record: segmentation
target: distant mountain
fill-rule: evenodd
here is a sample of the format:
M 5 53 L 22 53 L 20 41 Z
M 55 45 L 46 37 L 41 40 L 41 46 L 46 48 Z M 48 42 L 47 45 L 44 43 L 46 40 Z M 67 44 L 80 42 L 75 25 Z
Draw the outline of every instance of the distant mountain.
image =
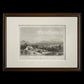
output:
M 26 41 L 22 40 L 24 41 L 21 41 L 21 45 L 27 44 L 28 45 L 48 45 L 53 44 L 57 44 L 61 43 L 62 44 L 64 42 L 60 41 L 42 41 L 34 43 L 33 43 Z
M 32 44 L 30 42 L 22 40 L 20 43 L 21 45 L 28 44 L 26 45 Z
M 55 43 L 57 43 L 55 44 L 60 43 L 64 43 L 61 41 L 42 41 L 38 43 L 50 43 L 48 44 L 52 43 L 50 44 Z
M 19 44 L 23 45 L 27 42 L 23 40 L 19 42 L 21 43 Z
M 64 43 L 60 41 L 61 42 L 53 41 L 40 41 L 42 42 L 34 43 L 32 45 L 45 46 L 49 46 L 52 45 L 50 46 L 54 45 L 52 46 L 62 44 Z

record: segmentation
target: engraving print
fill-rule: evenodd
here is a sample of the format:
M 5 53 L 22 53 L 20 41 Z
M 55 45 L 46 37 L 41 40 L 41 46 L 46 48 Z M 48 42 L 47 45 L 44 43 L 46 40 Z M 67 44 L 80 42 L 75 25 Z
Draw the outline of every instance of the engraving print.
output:
M 23 56 L 23 55 L 26 56 L 62 56 L 64 55 L 65 47 L 64 49 L 65 45 L 65 27 L 64 25 L 52 26 L 54 25 L 49 26 L 43 25 L 45 26 L 40 25 L 42 26 L 20 26 L 20 55 Z

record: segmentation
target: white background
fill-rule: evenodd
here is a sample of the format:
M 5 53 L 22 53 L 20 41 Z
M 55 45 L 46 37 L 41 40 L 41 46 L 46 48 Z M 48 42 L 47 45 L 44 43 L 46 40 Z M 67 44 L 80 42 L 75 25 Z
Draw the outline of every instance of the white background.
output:
M 58 67 L 61 68 L 59 67 L 63 68 L 61 67 L 66 68 L 66 67 L 68 68 L 73 67 L 71 68 L 76 68 L 77 66 L 77 17 L 7 17 L 7 58 L 6 60 L 8 69 L 9 68 L 13 67 L 17 67 L 24 68 L 22 67 L 41 68 L 46 67 L 53 68 Z M 19 40 L 19 25 L 66 25 L 66 60 L 62 60 L 48 59 L 49 60 L 45 59 L 47 60 L 41 59 L 23 59 L 25 60 L 18 58 L 20 57 L 19 50 L 19 44 L 20 46 L 19 42 L 20 38 Z

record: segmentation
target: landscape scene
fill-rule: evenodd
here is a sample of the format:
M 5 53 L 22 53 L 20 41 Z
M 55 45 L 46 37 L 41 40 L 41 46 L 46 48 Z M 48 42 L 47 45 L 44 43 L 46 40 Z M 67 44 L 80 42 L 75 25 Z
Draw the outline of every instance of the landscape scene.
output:
M 23 56 L 62 56 L 64 53 L 64 36 L 65 32 L 64 28 L 60 27 L 56 26 L 58 27 L 24 27 L 20 28 L 20 55 Z

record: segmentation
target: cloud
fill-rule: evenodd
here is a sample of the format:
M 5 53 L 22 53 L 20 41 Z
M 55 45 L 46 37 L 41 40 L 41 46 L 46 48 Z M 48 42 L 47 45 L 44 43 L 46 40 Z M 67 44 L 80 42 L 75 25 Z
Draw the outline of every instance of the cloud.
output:
M 52 30 L 44 31 L 40 30 L 36 32 L 40 35 L 57 35 L 64 34 L 62 32 L 58 31 L 50 31 Z

